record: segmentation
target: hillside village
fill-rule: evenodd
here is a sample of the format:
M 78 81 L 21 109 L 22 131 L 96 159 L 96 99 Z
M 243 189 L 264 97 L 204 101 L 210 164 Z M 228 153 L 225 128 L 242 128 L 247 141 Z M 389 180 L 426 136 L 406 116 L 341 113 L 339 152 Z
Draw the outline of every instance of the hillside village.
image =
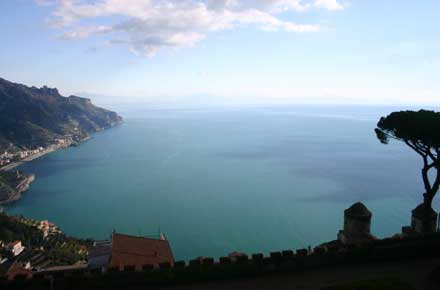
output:
M 47 220 L 39 221 L 19 216 L 9 216 L 4 213 L 0 213 L 0 276 L 5 275 L 12 280 L 16 275 L 25 274 L 30 276 L 36 273 L 81 269 L 106 269 L 112 266 L 122 268 L 128 265 L 134 265 L 140 269 L 143 265 L 148 264 L 157 267 L 162 263 L 173 265 L 174 259 L 171 247 L 163 234 L 156 238 L 138 237 L 114 233 L 109 241 L 97 241 L 77 239 L 68 237 L 55 225 Z
M 55 143 L 44 147 L 40 146 L 34 147 L 33 149 L 23 148 L 17 148 L 14 146 L 10 146 L 9 149 L 2 152 L 0 152 L 0 171 L 4 166 L 4 170 L 12 168 L 11 164 L 16 163 L 22 161 L 29 161 L 51 152 L 55 151 L 59 149 L 66 148 L 70 146 L 75 146 L 80 140 L 79 136 L 71 135 L 67 135 L 63 138 L 55 139 Z
M 4 213 L 0 213 L 0 273 L 4 275 L 11 272 L 9 271 L 18 268 L 24 271 L 38 272 L 49 267 L 58 266 L 63 266 L 77 264 L 84 264 L 87 256 L 89 246 L 91 245 L 91 241 L 76 239 L 68 237 L 55 225 L 47 220 L 39 221 L 19 216 L 9 216 Z

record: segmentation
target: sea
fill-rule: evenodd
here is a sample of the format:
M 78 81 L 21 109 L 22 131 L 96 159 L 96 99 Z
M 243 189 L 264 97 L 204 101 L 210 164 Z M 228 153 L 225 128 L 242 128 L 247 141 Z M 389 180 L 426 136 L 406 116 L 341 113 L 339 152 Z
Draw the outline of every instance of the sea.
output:
M 19 169 L 36 175 L 36 180 L 20 200 L 6 208 L 8 213 L 54 222 L 68 235 L 99 240 L 108 239 L 113 231 L 135 235 L 155 237 L 162 231 L 170 243 L 176 260 L 200 257 L 219 257 L 235 251 L 249 254 L 312 247 L 334 239 L 343 226 L 343 211 L 355 202 L 362 201 L 372 212 L 372 234 L 378 237 L 388 237 L 401 232 L 401 227 L 410 224 L 411 212 L 422 200 L 423 189 L 420 173 L 422 164 L 419 156 L 401 142 L 391 142 L 386 146 L 377 140 L 374 130 L 379 118 L 397 110 L 415 108 L 383 106 L 311 105 L 277 105 L 202 107 L 139 106 L 125 105 L 113 107 L 125 118 L 122 125 L 94 134 L 92 139 L 78 146 L 58 151 L 22 165 Z M 440 209 L 438 198 L 434 208 Z

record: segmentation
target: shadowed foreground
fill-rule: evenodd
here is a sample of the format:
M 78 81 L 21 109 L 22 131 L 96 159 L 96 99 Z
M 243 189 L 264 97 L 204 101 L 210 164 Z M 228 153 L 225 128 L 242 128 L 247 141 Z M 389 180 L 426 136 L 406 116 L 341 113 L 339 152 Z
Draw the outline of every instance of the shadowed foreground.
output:
M 104 273 L 100 269 L 90 270 L 79 270 L 54 272 L 34 275 L 32 279 L 26 279 L 22 276 L 17 276 L 13 282 L 3 281 L 3 285 L 12 289 L 52 289 L 58 289 L 214 289 L 357 289 L 439 289 L 440 249 L 440 233 L 427 235 L 379 240 L 361 245 L 335 249 L 330 248 L 326 251 L 316 249 L 311 253 L 305 250 L 274 252 L 267 257 L 257 253 L 250 257 L 244 256 L 234 261 L 223 257 L 217 263 L 211 258 L 192 260 L 187 264 L 178 260 L 173 267 L 169 264 L 161 264 L 159 268 L 144 267 L 141 271 L 136 271 L 134 267 L 127 266 L 122 269 L 110 268 Z M 375 287 L 342 288 L 338 286 L 366 280 L 383 280 L 386 286 Z

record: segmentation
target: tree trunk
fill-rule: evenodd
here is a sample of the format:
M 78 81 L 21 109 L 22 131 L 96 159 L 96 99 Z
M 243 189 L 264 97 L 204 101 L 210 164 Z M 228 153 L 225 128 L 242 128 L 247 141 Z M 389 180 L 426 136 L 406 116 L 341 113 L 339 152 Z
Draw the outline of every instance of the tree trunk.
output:
M 428 193 L 424 193 L 424 212 L 425 216 L 423 222 L 423 232 L 428 233 L 432 231 L 431 229 L 432 225 L 431 226 L 432 221 L 431 219 L 432 203 L 435 193 L 431 192 L 426 192 Z
M 432 203 L 434 196 L 434 194 L 430 192 L 428 192 L 423 194 L 424 198 L 424 203 L 425 207 L 427 210 L 432 209 Z

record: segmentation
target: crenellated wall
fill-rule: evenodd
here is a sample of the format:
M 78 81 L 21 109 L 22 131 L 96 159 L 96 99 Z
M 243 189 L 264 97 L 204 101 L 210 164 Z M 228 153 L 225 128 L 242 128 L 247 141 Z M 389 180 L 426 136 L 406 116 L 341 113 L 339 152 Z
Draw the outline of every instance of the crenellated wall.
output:
M 257 253 L 249 256 L 245 255 L 238 257 L 233 261 L 230 257 L 222 257 L 217 260 L 210 258 L 201 258 L 187 261 L 176 261 L 173 268 L 169 263 L 160 264 L 158 269 L 150 265 L 144 265 L 141 271 L 136 271 L 135 266 L 127 266 L 122 269 L 110 268 L 105 273 L 99 269 L 38 273 L 30 280 L 26 280 L 22 277 L 17 277 L 13 282 L 1 281 L 0 288 L 5 285 L 26 285 L 33 289 L 48 289 L 50 283 L 61 288 L 69 287 L 73 289 L 78 289 L 84 286 L 98 288 L 157 285 L 170 285 L 211 281 L 257 276 L 276 273 L 285 273 L 350 264 L 380 263 L 385 261 L 389 261 L 428 257 L 440 257 L 440 233 L 429 235 L 379 240 L 360 246 L 353 245 L 330 249 L 316 248 L 311 253 L 307 249 L 289 250 L 278 252 L 272 252 L 268 255 Z

